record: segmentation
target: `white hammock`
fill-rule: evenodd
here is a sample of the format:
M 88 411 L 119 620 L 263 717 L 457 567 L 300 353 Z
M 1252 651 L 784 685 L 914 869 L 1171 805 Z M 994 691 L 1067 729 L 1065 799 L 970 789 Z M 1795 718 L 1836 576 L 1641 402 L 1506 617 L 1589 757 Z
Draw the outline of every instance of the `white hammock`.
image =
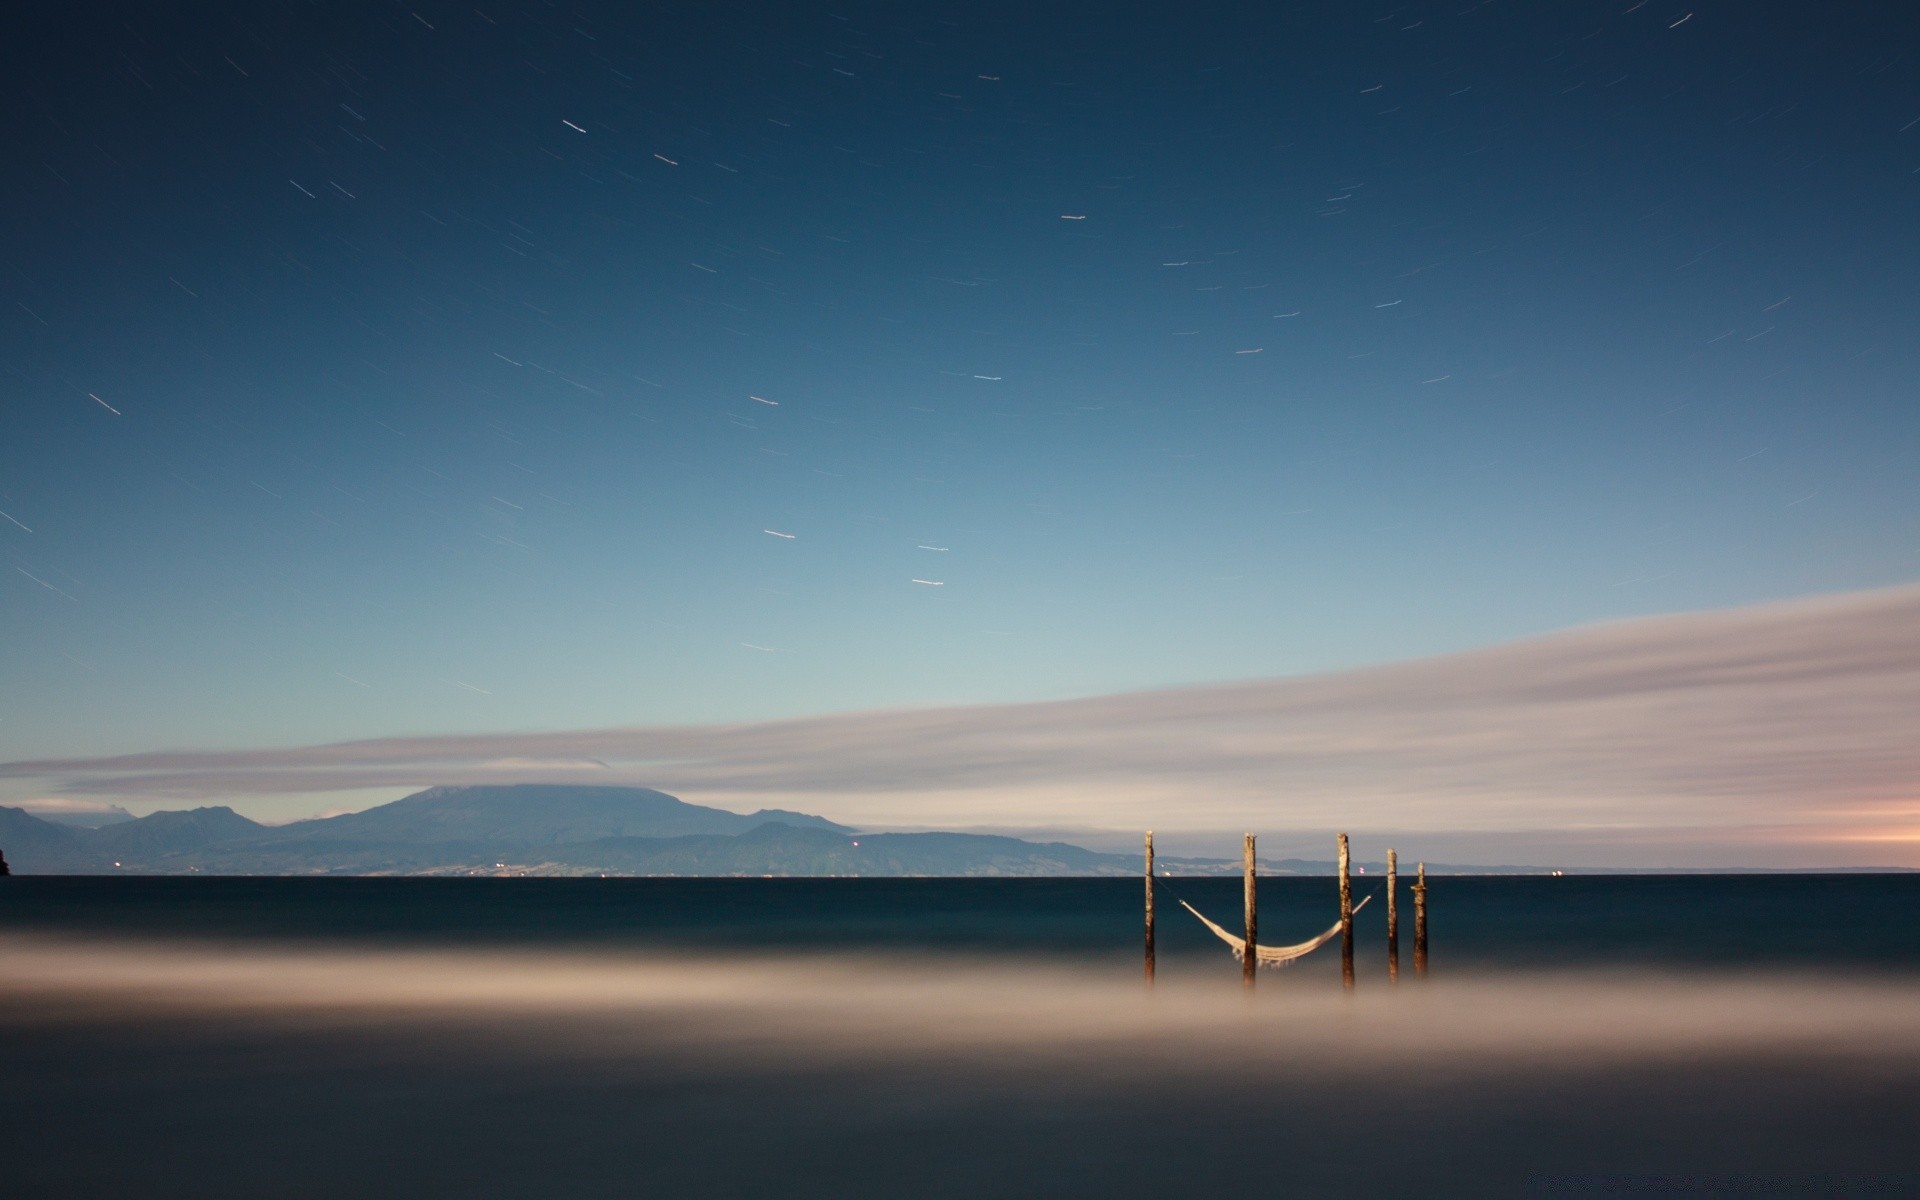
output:
M 1263 966 L 1288 964 L 1312 952 L 1338 935 L 1341 929 L 1341 922 L 1337 920 L 1334 924 L 1315 938 L 1291 946 L 1273 947 L 1256 944 L 1256 962 Z M 1180 904 L 1195 916 L 1215 934 L 1230 946 L 1236 959 L 1244 961 L 1245 941 L 1209 919 L 1182 899 Z M 1373 896 L 1368 895 L 1352 911 L 1357 914 Z

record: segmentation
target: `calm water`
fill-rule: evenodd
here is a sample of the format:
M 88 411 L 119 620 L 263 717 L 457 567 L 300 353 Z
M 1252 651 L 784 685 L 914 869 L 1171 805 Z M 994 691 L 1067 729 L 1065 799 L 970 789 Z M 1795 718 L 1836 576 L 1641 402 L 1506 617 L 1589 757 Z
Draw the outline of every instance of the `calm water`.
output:
M 1379 901 L 1358 918 L 1359 988 L 1342 992 L 1335 946 L 1245 992 L 1227 951 L 1173 902 L 1183 895 L 1226 924 L 1240 911 L 1237 879 L 1176 880 L 1161 897 L 1160 987 L 1139 986 L 1140 884 L 1125 880 L 493 880 L 18 877 L 0 882 L 0 1116 L 6 1195 L 236 1197 L 278 1196 L 1081 1197 L 1336 1195 L 1386 1188 L 1436 1196 L 1643 1195 L 1920 1195 L 1920 876 L 1441 878 L 1431 881 L 1434 975 L 1387 987 Z M 1299 941 L 1333 921 L 1331 878 L 1262 881 L 1263 941 Z
M 1138 963 L 1142 890 L 1138 881 L 1103 879 L 523 879 L 14 877 L 0 887 L 0 932 L 474 946 L 594 946 L 694 950 L 953 953 L 1074 959 L 1120 967 Z M 1831 968 L 1852 971 L 1920 971 L 1920 874 L 1888 875 L 1438 877 L 1430 880 L 1430 934 L 1435 970 L 1544 967 Z M 1163 969 L 1233 971 L 1225 948 L 1175 902 L 1184 898 L 1228 928 L 1238 928 L 1241 895 L 1237 878 L 1168 880 L 1159 890 L 1158 943 Z M 1332 878 L 1274 877 L 1260 880 L 1261 939 L 1271 945 L 1303 940 L 1325 928 L 1338 913 Z M 1355 921 L 1361 964 L 1384 962 L 1385 904 L 1381 880 L 1356 880 L 1355 897 L 1376 897 Z M 1411 962 L 1412 898 L 1404 880 L 1400 892 L 1403 960 Z M 1289 972 L 1337 970 L 1337 944 Z

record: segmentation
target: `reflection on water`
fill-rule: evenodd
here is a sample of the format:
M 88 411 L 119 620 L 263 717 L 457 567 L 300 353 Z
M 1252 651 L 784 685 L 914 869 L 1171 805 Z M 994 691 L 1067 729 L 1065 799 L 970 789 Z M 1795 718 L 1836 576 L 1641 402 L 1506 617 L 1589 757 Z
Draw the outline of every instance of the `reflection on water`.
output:
M 1780 1180 L 1791 1190 L 1912 1187 L 1914 1088 L 1920 1081 L 1920 1010 L 1908 980 L 1826 972 L 1664 975 L 1590 971 L 1503 973 L 1365 988 L 1353 997 L 1314 975 L 1268 972 L 1251 998 L 1239 991 L 1231 963 L 1145 989 L 1136 974 L 970 956 L 380 947 L 85 936 L 41 932 L 0 936 L 0 1026 L 9 1050 L 1 1080 L 18 1146 L 7 1171 L 36 1190 L 160 1194 L 381 1194 L 942 1195 L 1159 1195 L 1211 1186 L 1289 1183 L 1307 1192 L 1402 1183 L 1445 1194 L 1519 1194 L 1706 1179 L 1723 1192 Z

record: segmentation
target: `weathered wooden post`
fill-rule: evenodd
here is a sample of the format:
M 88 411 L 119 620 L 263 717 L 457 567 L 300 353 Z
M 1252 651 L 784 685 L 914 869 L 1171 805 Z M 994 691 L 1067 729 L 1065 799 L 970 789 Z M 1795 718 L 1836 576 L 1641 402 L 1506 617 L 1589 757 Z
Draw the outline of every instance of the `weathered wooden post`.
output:
M 1245 948 L 1243 956 L 1243 985 L 1251 989 L 1255 983 L 1257 964 L 1257 945 L 1255 839 L 1253 833 L 1246 833 L 1244 841 L 1244 928 Z
M 1427 917 L 1427 890 L 1424 861 L 1418 864 L 1417 882 L 1413 890 L 1415 901 L 1414 964 L 1415 974 L 1423 977 L 1427 974 L 1428 964 Z
M 1397 878 L 1397 852 L 1390 847 L 1387 854 L 1386 899 L 1389 982 L 1398 982 L 1399 968 L 1398 923 L 1396 898 Z
M 1154 981 L 1155 968 L 1154 853 L 1152 830 L 1145 833 L 1144 857 L 1145 874 L 1144 951 L 1145 981 L 1150 985 Z
M 1343 987 L 1349 991 L 1355 987 L 1353 932 L 1349 839 L 1347 834 L 1343 832 L 1338 837 L 1339 904 L 1342 946 L 1342 973 Z

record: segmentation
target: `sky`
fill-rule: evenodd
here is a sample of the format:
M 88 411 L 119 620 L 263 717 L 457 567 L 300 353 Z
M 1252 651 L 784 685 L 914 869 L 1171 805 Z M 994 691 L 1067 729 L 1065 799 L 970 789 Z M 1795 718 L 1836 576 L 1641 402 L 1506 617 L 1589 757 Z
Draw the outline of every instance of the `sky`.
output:
M 1920 778 L 1888 706 L 1912 688 L 1919 571 L 1920 80 L 1896 6 L 1454 3 L 1438 5 L 837 4 L 109 6 L 28 15 L 0 51 L 9 113 L 0 196 L 0 804 L 66 796 L 148 809 L 220 802 L 269 820 L 389 800 L 439 772 L 568 774 L 526 738 L 907 721 L 897 753 L 937 764 L 878 786 L 750 744 L 796 772 L 793 782 L 585 753 L 628 779 L 896 824 L 1362 827 L 1631 837 L 1819 860 L 1832 842 L 1775 833 L 1858 811 L 1876 854 L 1920 861 Z M 1198 733 L 1120 786 L 1080 739 L 1015 779 L 954 777 L 910 713 L 997 729 L 1055 704 L 1145 704 L 1245 684 L 1304 699 L 1369 680 L 1366 703 L 1313 736 L 1358 745 L 1381 736 L 1424 672 L 1538 665 L 1621 630 L 1697 672 L 1685 649 L 1761 629 L 1795 662 L 1806 637 L 1839 657 L 1806 666 L 1831 692 L 1744 691 L 1727 712 L 1771 712 L 1838 694 L 1867 741 L 1810 732 L 1806 762 L 1872 766 L 1826 787 L 1783 765 L 1750 811 L 1716 801 L 1764 759 L 1730 741 L 1652 773 L 1623 771 L 1571 791 L 1497 753 L 1320 780 L 1305 808 L 1277 809 L 1261 790 L 1305 782 L 1272 724 L 1237 805 L 1190 798 L 1227 768 Z M 258 754 L 373 740 L 493 737 L 480 757 L 415 759 L 352 776 L 247 776 Z M 186 752 L 230 754 L 193 784 L 88 762 Z M 1574 724 L 1536 736 L 1585 762 L 1640 753 Z M 1511 740 L 1525 712 L 1496 705 L 1448 736 Z

